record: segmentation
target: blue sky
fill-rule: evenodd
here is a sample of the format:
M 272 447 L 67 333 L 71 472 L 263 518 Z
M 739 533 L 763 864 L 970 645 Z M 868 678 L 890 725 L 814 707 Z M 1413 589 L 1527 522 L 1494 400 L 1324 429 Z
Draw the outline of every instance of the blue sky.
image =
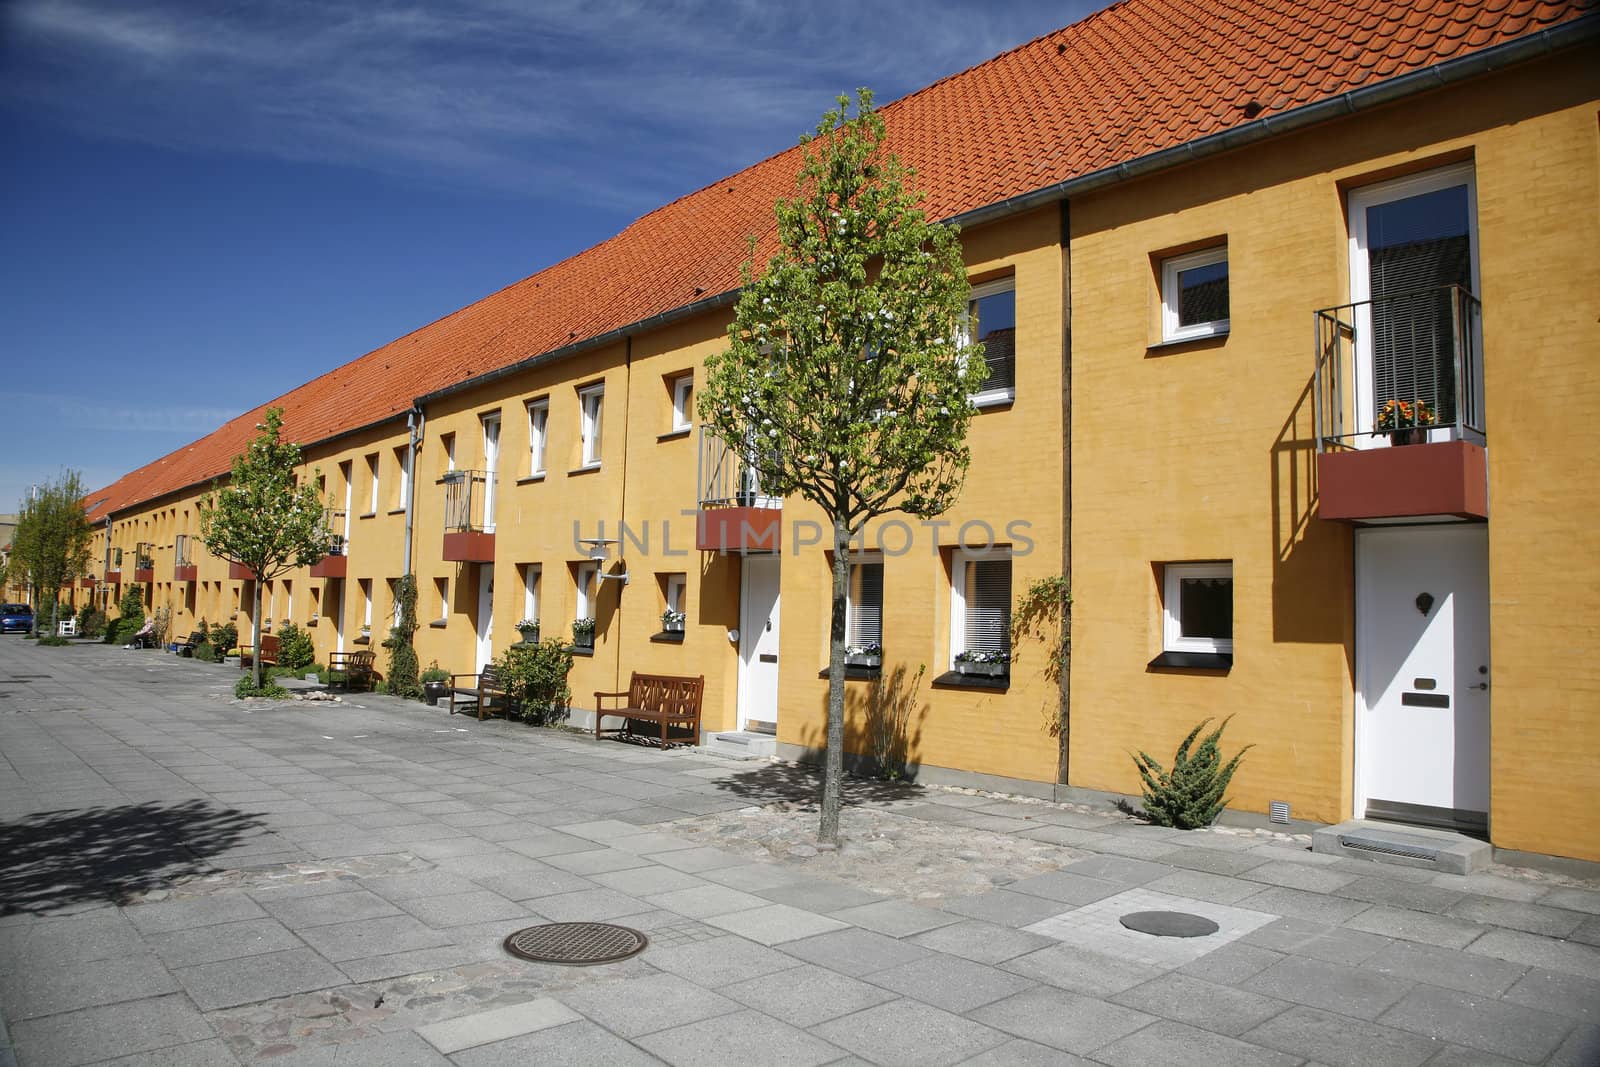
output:
M 885 102 L 1088 14 L 1097 0 L 977 5 L 952 0 L 796 3 L 596 0 L 447 0 L 426 4 L 316 0 L 240 0 L 228 4 L 102 0 L 10 0 L 0 13 L 0 399 L 0 512 L 10 512 L 30 484 L 76 468 L 94 488 L 203 434 L 243 410 L 615 233 L 644 212 L 794 143 L 838 94 L 866 84 Z

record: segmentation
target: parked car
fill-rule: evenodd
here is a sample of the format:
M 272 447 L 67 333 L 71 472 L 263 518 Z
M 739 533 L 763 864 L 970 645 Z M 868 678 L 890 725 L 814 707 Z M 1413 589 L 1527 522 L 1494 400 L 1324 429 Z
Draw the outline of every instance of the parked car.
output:
M 26 633 L 32 630 L 33 623 L 33 613 L 31 607 L 25 604 L 6 603 L 0 605 L 0 632 L 15 632 Z

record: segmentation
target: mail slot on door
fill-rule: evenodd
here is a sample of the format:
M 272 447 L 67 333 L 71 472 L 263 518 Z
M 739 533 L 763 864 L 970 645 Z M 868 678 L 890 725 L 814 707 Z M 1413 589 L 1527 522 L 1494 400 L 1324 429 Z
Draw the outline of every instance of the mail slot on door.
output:
M 1407 691 L 1402 693 L 1401 704 L 1405 706 L 1446 709 L 1450 707 L 1450 697 L 1446 694 Z
M 761 663 L 778 663 L 778 656 L 775 654 L 767 653 L 763 653 L 758 655 Z

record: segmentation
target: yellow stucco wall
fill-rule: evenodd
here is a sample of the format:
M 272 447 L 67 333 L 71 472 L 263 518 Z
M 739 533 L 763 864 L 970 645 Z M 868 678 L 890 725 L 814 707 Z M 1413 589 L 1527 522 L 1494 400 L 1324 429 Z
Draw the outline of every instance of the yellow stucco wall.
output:
M 1073 500 L 1074 616 L 1072 784 L 1136 793 L 1131 751 L 1144 748 L 1166 761 L 1183 733 L 1202 718 L 1235 715 L 1224 750 L 1254 744 L 1233 784 L 1233 807 L 1264 812 L 1270 799 L 1288 800 L 1296 817 L 1336 822 L 1352 813 L 1353 629 L 1351 536 L 1346 528 L 1317 520 L 1310 398 L 1312 311 L 1349 298 L 1344 190 L 1412 169 L 1471 158 L 1477 178 L 1489 449 L 1494 742 L 1491 831 L 1497 845 L 1600 859 L 1600 776 L 1591 757 L 1600 746 L 1600 673 L 1591 656 L 1600 612 L 1595 606 L 1598 509 L 1580 479 L 1600 404 L 1596 367 L 1596 78 L 1569 55 L 1080 199 L 1073 204 L 1074 350 Z M 1227 674 L 1146 670 L 1160 650 L 1160 562 L 1222 559 L 1234 562 L 1235 663 Z M 1224 339 L 1157 347 L 1160 255 L 1225 237 L 1230 261 L 1231 333 Z

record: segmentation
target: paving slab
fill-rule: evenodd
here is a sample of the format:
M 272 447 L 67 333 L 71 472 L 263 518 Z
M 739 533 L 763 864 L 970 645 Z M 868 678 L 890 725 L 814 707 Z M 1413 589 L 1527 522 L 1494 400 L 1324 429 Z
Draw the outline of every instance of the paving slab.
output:
M 179 984 L 154 953 L 144 950 L 137 953 L 102 960 L 74 968 L 44 967 L 14 971 L 0 978 L 0 1002 L 7 1018 L 16 1021 L 94 1006 L 110 1004 L 180 991 Z
M 1600 981 L 1534 967 L 1501 995 L 1504 1000 L 1545 1011 L 1566 1015 L 1583 1023 L 1600 1024 Z
M 333 1044 L 315 1045 L 272 1057 L 268 1062 L 274 1067 L 448 1067 L 452 1062 L 414 1032 L 406 1031 Z
M 1025 1040 L 1069 1052 L 1087 1054 L 1153 1022 L 1155 1017 L 1130 1008 L 1048 987 L 1034 987 L 968 1013 L 971 1018 Z
M 1001 965 L 1002 969 L 1070 991 L 1097 997 L 1114 995 L 1165 973 L 1170 968 L 1138 963 L 1068 944 L 1059 945 L 1017 957 Z
M 763 897 L 711 883 L 700 882 L 692 876 L 666 869 L 666 873 L 699 882 L 695 886 L 662 892 L 642 898 L 654 906 L 667 909 L 692 918 L 701 918 L 772 906 L 773 902 Z
M 1257 1046 L 1265 1046 L 1287 1054 L 1339 1067 L 1368 1067 L 1377 1063 L 1398 1067 L 1439 1062 L 1432 1059 L 1440 1050 L 1440 1042 L 1429 1037 L 1368 1022 L 1356 1024 L 1348 1017 L 1297 1005 L 1289 1008 L 1245 1033 L 1243 1039 Z
M 221 961 L 177 969 L 174 973 L 196 1005 L 207 1011 L 338 986 L 346 983 L 346 976 L 310 949 L 300 948 L 284 951 Z
M 1290 1004 L 1277 998 L 1173 972 L 1126 990 L 1112 998 L 1115 1003 L 1153 1015 L 1192 1025 L 1218 1033 L 1236 1037 L 1289 1008 Z
M 168 967 L 181 967 L 267 953 L 301 947 L 301 941 L 275 919 L 254 919 L 240 922 L 193 928 L 149 937 L 150 946 Z
M 997 964 L 1027 953 L 1048 947 L 1055 943 L 1052 939 L 1007 927 L 972 919 L 965 919 L 911 936 L 907 940 L 928 949 L 981 963 Z
M 960 922 L 959 917 L 929 908 L 896 900 L 883 900 L 872 903 L 838 910 L 829 914 L 835 919 L 895 937 L 906 937 Z
M 585 984 L 557 995 L 562 1002 L 609 1031 L 629 1039 L 707 1018 L 742 1011 L 745 1005 L 672 974 L 658 972 L 614 981 Z
M 805 1028 L 895 999 L 897 994 L 887 989 L 814 965 L 804 965 L 722 987 L 719 992 L 749 1007 L 799 1027 Z
M 463 1016 L 419 1027 L 416 1033 L 441 1052 L 447 1054 L 580 1020 L 581 1016 L 555 999 L 543 997 L 522 1003 Z
M 1146 1067 L 1151 1064 L 1184 1063 L 1226 1064 L 1230 1067 L 1296 1067 L 1302 1062 L 1300 1058 L 1169 1020 L 1160 1020 L 1094 1052 L 1095 1060 L 1116 1067 Z
M 1376 972 L 1308 958 L 1288 956 L 1242 983 L 1243 989 L 1356 1018 L 1374 1020 L 1413 988 L 1413 983 Z
M 1444 948 L 1463 949 L 1493 929 L 1482 924 L 1421 912 L 1381 906 L 1370 907 L 1342 923 L 1350 928 L 1377 934 L 1387 937 L 1429 944 Z
M 140 1052 L 189 1044 L 215 1037 L 213 1030 L 188 997 L 182 994 L 149 998 L 15 1022 L 10 1027 L 12 1041 L 21 1062 L 46 1067 L 74 1067 Z
M 815 1026 L 810 1032 L 881 1067 L 939 1067 L 956 1064 L 1005 1042 L 1007 1034 L 977 1022 L 916 1001 L 896 1000 Z
M 1526 1062 L 1539 1063 L 1556 1051 L 1573 1028 L 1571 1019 L 1499 1000 L 1420 984 L 1379 1018 L 1379 1023 Z
M 1447 908 L 1448 915 L 1465 920 L 1533 933 L 1555 938 L 1566 938 L 1580 925 L 1586 916 L 1582 913 L 1540 904 L 1507 901 L 1482 897 L 1464 897 Z
M 647 1035 L 635 1040 L 639 1046 L 667 1063 L 687 1067 L 745 1067 L 758 1063 L 792 1064 L 796 1067 L 813 1067 L 838 1060 L 843 1052 L 840 1048 L 819 1037 L 767 1015 L 747 1010 L 684 1024 Z
M 349 886 L 345 891 L 304 898 L 269 901 L 263 906 L 280 922 L 294 930 L 401 914 L 400 909 L 382 897 L 368 891 Z
M 792 954 L 795 945 L 786 945 L 784 953 L 729 934 L 708 940 L 654 947 L 650 951 L 649 963 L 653 966 L 686 979 L 705 988 L 712 989 L 795 967 L 799 962 Z
M 1015 892 L 1005 889 L 996 889 L 978 895 L 950 900 L 944 904 L 944 910 L 953 914 L 985 921 L 992 924 L 1020 928 L 1059 914 L 1069 906 L 1059 901 Z
M 393 916 L 310 927 L 297 932 L 303 940 L 329 961 L 336 963 L 422 948 L 431 948 L 449 944 L 451 940 L 447 935 L 428 926 L 411 915 L 398 914 Z
M 1032 980 L 985 965 L 958 958 L 938 955 L 872 973 L 866 979 L 872 983 L 921 1002 L 956 1013 L 964 1013 L 1035 987 Z
M 1573 974 L 1600 981 L 1600 948 L 1572 942 L 1559 941 L 1517 931 L 1493 929 L 1467 946 L 1467 951 L 1475 954 Z

